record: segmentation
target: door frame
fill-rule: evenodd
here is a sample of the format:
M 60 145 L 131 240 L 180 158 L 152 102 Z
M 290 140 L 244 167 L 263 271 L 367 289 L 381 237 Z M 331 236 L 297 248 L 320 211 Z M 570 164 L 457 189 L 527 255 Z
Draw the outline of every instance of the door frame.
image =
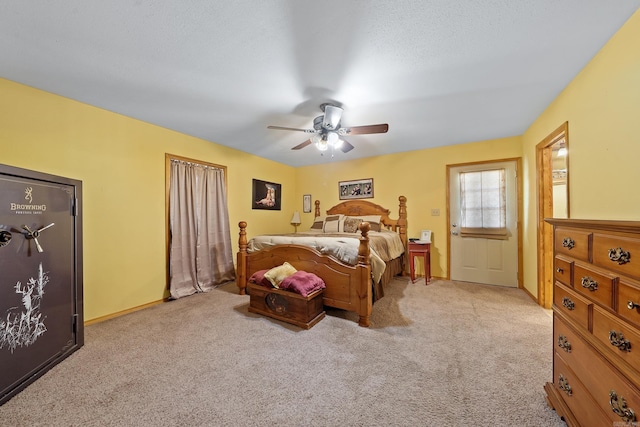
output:
M 522 157 L 515 158 L 507 158 L 452 164 L 446 164 L 446 186 L 447 242 L 447 270 L 446 279 L 450 281 L 451 273 L 451 236 L 450 232 L 451 228 L 450 213 L 451 206 L 450 193 L 450 169 L 459 167 L 472 166 L 484 164 L 489 165 L 502 162 L 516 162 L 516 182 L 517 216 L 516 220 L 517 232 L 518 261 L 517 274 L 517 288 L 523 288 L 523 269 L 522 232 L 523 213 L 522 184 L 521 174 L 522 168 Z
M 564 138 L 566 147 L 569 147 L 569 139 L 568 122 L 565 122 L 536 145 L 536 150 L 537 232 L 537 275 L 538 281 L 537 298 L 538 304 L 548 309 L 552 307 L 553 291 L 553 227 L 544 219 L 553 217 L 553 189 L 552 166 L 552 147 L 555 143 Z M 569 162 L 567 156 L 567 217 L 570 218 L 569 177 Z

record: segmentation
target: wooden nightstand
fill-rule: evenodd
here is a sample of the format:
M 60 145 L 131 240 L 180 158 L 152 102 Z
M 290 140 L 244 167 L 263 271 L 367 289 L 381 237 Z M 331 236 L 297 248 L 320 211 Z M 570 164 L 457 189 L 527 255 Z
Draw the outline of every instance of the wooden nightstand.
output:
M 414 256 L 423 256 L 424 258 L 425 281 L 427 285 L 431 280 L 430 257 L 430 243 L 409 242 L 408 246 L 410 267 L 411 281 L 413 284 L 415 281 L 415 269 Z

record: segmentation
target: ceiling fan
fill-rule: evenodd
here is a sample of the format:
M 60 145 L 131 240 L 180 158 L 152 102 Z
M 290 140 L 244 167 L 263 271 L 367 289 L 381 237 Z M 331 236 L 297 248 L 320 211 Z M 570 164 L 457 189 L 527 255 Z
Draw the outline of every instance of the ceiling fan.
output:
M 276 126 L 268 126 L 267 129 L 298 131 L 313 134 L 309 139 L 293 147 L 292 150 L 299 150 L 313 143 L 322 152 L 328 149 L 339 149 L 345 153 L 347 153 L 355 147 L 351 144 L 342 138 L 345 136 L 354 135 L 384 133 L 388 132 L 389 124 L 380 124 L 350 127 L 341 127 L 341 121 L 343 110 L 341 107 L 328 103 L 324 103 L 319 106 L 324 114 L 315 118 L 313 122 L 313 129 L 304 129 Z

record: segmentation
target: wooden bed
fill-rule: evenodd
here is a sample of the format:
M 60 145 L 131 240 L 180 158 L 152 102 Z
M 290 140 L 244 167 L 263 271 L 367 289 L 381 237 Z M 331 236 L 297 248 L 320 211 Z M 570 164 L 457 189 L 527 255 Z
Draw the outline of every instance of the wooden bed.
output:
M 348 265 L 331 256 L 324 255 L 312 248 L 293 244 L 276 245 L 270 248 L 251 253 L 247 251 L 248 242 L 246 233 L 247 223 L 242 220 L 239 224 L 239 251 L 237 255 L 237 284 L 240 294 L 245 294 L 248 279 L 254 272 L 278 266 L 287 261 L 297 269 L 313 273 L 322 278 L 326 285 L 323 297 L 323 305 L 357 313 L 359 317 L 359 325 L 365 327 L 370 326 L 370 316 L 372 311 L 374 290 L 369 259 L 369 237 L 370 225 L 366 222 L 360 224 L 361 235 L 358 251 L 358 265 Z M 406 197 L 399 196 L 399 219 L 390 218 L 390 210 L 371 202 L 360 200 L 345 201 L 326 211 L 327 216 L 341 214 L 351 216 L 381 215 L 381 226 L 398 233 L 405 249 L 405 256 L 398 260 L 400 266 L 399 273 L 404 273 L 407 250 L 407 222 Z M 320 202 L 315 201 L 315 216 L 320 218 Z

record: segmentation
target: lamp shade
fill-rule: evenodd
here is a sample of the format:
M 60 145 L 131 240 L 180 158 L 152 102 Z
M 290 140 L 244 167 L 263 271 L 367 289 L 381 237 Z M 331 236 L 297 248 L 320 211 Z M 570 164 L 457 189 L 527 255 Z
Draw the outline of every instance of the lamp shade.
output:
M 293 216 L 290 222 L 291 222 L 292 225 L 296 225 L 296 226 L 301 224 L 301 220 L 300 215 L 298 211 L 293 212 Z

